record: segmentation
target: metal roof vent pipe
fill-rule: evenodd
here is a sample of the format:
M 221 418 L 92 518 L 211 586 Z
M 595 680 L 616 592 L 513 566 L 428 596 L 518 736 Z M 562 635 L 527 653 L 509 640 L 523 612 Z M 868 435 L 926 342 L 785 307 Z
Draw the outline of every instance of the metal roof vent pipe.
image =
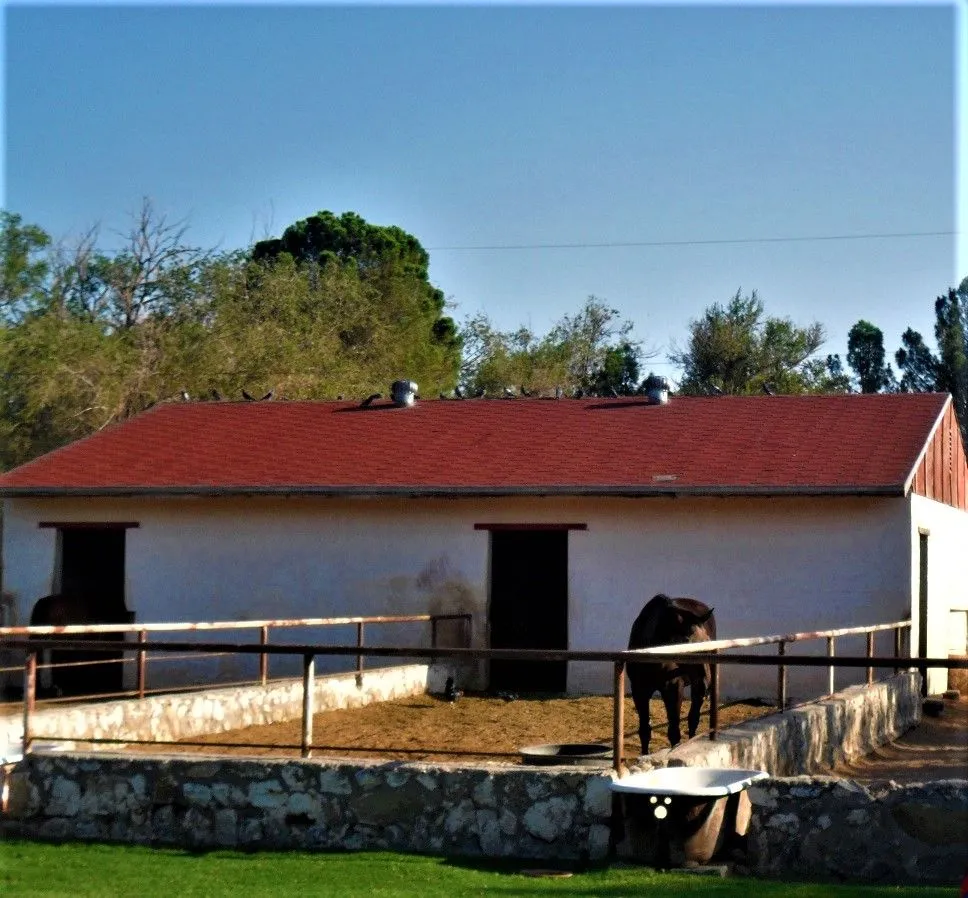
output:
M 409 407 L 414 405 L 417 397 L 418 385 L 414 382 L 407 380 L 397 380 L 392 383 L 391 388 L 391 399 L 395 406 L 400 407 Z
M 669 400 L 669 384 L 666 378 L 658 375 L 650 374 L 643 385 L 647 397 L 650 404 L 667 404 Z

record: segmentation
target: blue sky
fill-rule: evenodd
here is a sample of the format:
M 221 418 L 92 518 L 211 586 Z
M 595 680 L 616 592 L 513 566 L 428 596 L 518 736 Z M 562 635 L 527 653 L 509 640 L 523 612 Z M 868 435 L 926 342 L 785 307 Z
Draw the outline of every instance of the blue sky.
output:
M 457 320 L 484 310 L 498 327 L 530 326 L 539 332 L 595 294 L 635 322 L 635 335 L 660 355 L 648 366 L 674 373 L 660 364 L 707 305 L 756 288 L 770 314 L 824 323 L 830 337 L 824 351 L 845 353 L 849 326 L 862 317 L 882 327 L 891 355 L 907 325 L 933 339 L 933 299 L 968 274 L 968 255 L 958 231 L 957 106 L 964 73 L 964 18 L 955 4 L 916 5 L 508 6 L 6 6 L 4 206 L 65 239 L 99 222 L 105 245 L 147 196 L 172 219 L 187 217 L 194 243 L 240 248 L 320 209 L 357 211 L 372 222 L 403 226 L 431 251 L 431 278 L 452 299 Z M 942 236 L 784 241 L 779 238 L 938 233 Z

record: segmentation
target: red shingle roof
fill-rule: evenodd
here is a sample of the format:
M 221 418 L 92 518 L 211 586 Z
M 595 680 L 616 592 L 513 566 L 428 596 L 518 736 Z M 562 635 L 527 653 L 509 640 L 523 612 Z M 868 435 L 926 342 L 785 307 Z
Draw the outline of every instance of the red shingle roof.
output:
M 407 409 L 377 401 L 369 410 L 347 402 L 168 403 L 33 461 L 0 477 L 0 492 L 5 495 L 253 492 L 506 494 L 525 493 L 603 494 L 702 493 L 902 493 L 948 400 L 943 394 L 822 396 L 672 397 L 668 405 L 649 405 L 642 399 L 421 401 Z

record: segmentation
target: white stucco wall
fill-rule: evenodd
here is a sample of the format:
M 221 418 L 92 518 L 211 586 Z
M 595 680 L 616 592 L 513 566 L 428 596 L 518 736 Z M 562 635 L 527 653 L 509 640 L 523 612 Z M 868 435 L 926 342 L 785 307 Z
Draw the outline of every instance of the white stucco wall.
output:
M 919 537 L 921 531 L 928 535 L 928 606 L 929 628 L 927 636 L 928 656 L 942 657 L 952 653 L 965 653 L 965 613 L 968 609 L 968 579 L 965 574 L 965 553 L 968 548 L 968 513 L 930 499 L 914 495 L 911 504 L 911 555 L 912 559 L 911 588 L 914 603 L 912 607 L 912 646 L 918 646 Z M 947 672 L 942 669 L 929 669 L 928 674 L 928 692 L 935 695 L 947 687 Z
M 657 592 L 695 596 L 715 606 L 722 638 L 875 623 L 905 617 L 911 607 L 911 514 L 906 500 L 867 499 L 429 500 L 251 499 L 8 500 L 5 507 L 4 588 L 12 592 L 22 622 L 34 600 L 50 590 L 54 569 L 55 530 L 37 528 L 40 521 L 138 521 L 140 526 L 127 532 L 127 602 L 138 622 L 473 611 L 477 644 L 486 644 L 489 533 L 473 529 L 476 522 L 588 524 L 569 535 L 569 648 L 618 650 L 626 645 L 630 624 L 644 603 Z M 775 668 L 723 669 L 725 696 L 773 695 Z M 568 676 L 571 691 L 608 691 L 612 675 L 608 665 L 573 664 Z M 826 673 L 790 670 L 789 693 L 796 697 L 821 690 Z M 417 629 L 367 630 L 370 645 L 426 636 Z M 336 634 L 299 634 L 298 641 L 350 642 L 355 634 L 343 629 Z M 221 678 L 240 673 L 238 660 L 229 658 L 207 662 Z M 862 653 L 863 638 L 837 644 L 839 654 Z M 836 683 L 842 687 L 862 674 L 842 673 Z M 802 645 L 802 650 L 822 651 L 822 644 Z M 890 643 L 886 635 L 878 650 L 885 653 Z

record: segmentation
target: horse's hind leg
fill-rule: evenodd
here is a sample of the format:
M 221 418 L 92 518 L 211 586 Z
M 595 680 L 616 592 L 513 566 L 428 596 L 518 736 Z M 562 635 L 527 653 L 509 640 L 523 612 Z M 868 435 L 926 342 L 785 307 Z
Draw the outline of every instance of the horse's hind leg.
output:
M 669 681 L 662 686 L 661 693 L 667 714 L 668 726 L 668 735 L 670 746 L 675 747 L 681 740 L 680 718 L 683 689 L 683 684 L 679 679 Z
M 707 692 L 707 681 L 703 676 L 699 676 L 692 679 L 691 684 L 691 700 L 690 709 L 688 715 L 688 730 L 690 738 L 695 736 L 700 721 L 702 705 Z

